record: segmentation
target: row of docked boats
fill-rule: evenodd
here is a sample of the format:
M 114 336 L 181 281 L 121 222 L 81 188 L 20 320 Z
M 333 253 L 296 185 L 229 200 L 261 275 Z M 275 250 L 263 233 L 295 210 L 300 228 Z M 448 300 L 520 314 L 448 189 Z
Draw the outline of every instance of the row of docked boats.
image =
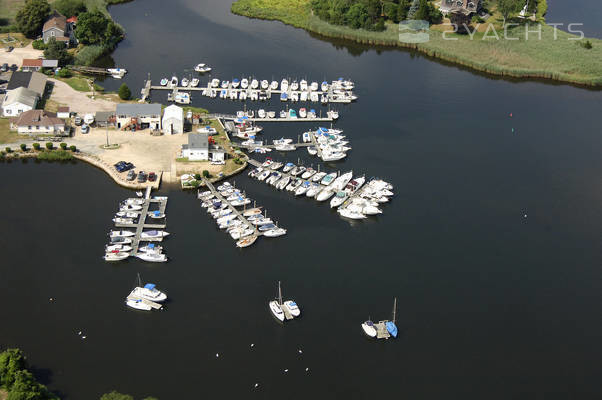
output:
M 307 131 L 302 134 L 302 140 L 306 143 L 314 142 L 316 146 L 311 146 L 307 147 L 307 150 L 310 155 L 316 155 L 324 161 L 327 162 L 338 161 L 343 159 L 347 156 L 347 152 L 351 150 L 351 147 L 348 140 L 341 129 L 337 129 L 320 127 L 314 131 Z
M 353 90 L 355 86 L 353 82 L 347 79 L 343 78 L 330 82 L 324 81 L 320 84 L 314 81 L 310 83 L 305 79 L 297 80 L 291 80 L 284 78 L 279 82 L 275 80 L 270 81 L 266 80 L 260 80 L 253 78 L 242 78 L 244 79 L 233 78 L 231 81 L 227 80 L 221 80 L 214 78 L 210 83 L 211 88 L 234 89 L 256 89 L 286 92 L 292 91 L 307 92 L 327 92 L 331 90 L 342 91 L 348 92 Z
M 337 208 L 337 212 L 342 216 L 351 219 L 364 219 L 368 216 L 381 214 L 380 204 L 388 202 L 394 194 L 392 184 L 379 179 L 367 180 L 364 175 L 353 177 L 352 170 L 342 174 L 335 172 L 327 173 L 308 167 L 275 161 L 269 157 L 262 165 L 250 171 L 247 175 L 258 180 L 263 181 L 279 190 L 285 190 L 291 192 L 296 196 L 304 196 L 315 199 L 319 202 L 330 200 L 330 208 Z
M 110 231 L 108 235 L 109 239 L 109 243 L 105 246 L 104 260 L 110 262 L 124 260 L 130 256 L 134 256 L 142 260 L 149 262 L 167 262 L 167 257 L 163 252 L 162 246 L 158 246 L 154 242 L 161 241 L 170 234 L 166 231 L 154 229 L 144 229 L 145 225 L 149 227 L 164 226 L 166 215 L 160 210 L 156 210 L 144 212 L 143 209 L 148 199 L 138 198 L 129 198 L 120 203 L 119 208 L 113 219 L 114 224 L 118 227 L 123 228 L 132 228 L 137 229 L 142 224 L 143 229 L 139 236 L 133 231 L 128 229 L 116 230 Z M 163 197 L 155 197 L 160 202 L 167 199 Z M 149 225 L 147 218 L 153 221 Z M 134 249 L 138 249 L 135 253 L 131 253 Z
M 160 85 L 163 86 L 173 88 L 191 88 L 198 87 L 200 80 L 197 78 L 182 78 L 181 80 L 176 76 L 172 76 L 171 79 L 165 78 L 161 78 Z
M 248 247 L 255 243 L 259 236 L 274 237 L 284 236 L 287 233 L 286 229 L 279 227 L 275 221 L 268 217 L 266 210 L 262 211 L 262 207 L 257 207 L 255 203 L 253 207 L 247 207 L 253 201 L 245 194 L 228 182 L 224 182 L 213 191 L 199 191 L 197 195 L 202 207 L 207 209 L 207 213 L 210 214 L 215 221 L 219 229 L 224 230 L 236 241 L 236 246 L 240 248 Z
M 281 110 L 278 114 L 274 111 L 267 111 L 264 109 L 260 109 L 255 112 L 254 110 L 242 111 L 237 111 L 237 119 L 247 117 L 250 119 L 260 119 L 264 120 L 277 119 L 284 119 L 288 120 L 295 119 L 312 119 L 321 118 L 321 115 L 318 115 L 315 109 L 311 108 L 308 110 L 305 108 L 301 108 L 297 111 L 291 108 L 286 110 Z M 326 117 L 335 120 L 339 118 L 339 113 L 335 110 L 329 110 Z
M 130 293 L 126 298 L 126 304 L 127 306 L 138 310 L 149 311 L 153 309 L 161 309 L 162 307 L 161 303 L 167 300 L 167 295 L 158 289 L 154 283 L 147 283 L 143 285 L 139 274 L 138 273 L 134 287 Z

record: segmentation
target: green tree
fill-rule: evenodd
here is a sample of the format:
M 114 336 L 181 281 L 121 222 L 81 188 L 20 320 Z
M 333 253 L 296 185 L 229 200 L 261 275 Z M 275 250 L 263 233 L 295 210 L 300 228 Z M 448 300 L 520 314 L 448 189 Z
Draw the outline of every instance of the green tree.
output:
M 52 38 L 48 41 L 45 51 L 44 49 L 44 54 L 45 58 L 50 59 L 54 59 L 58 60 L 59 65 L 62 66 L 68 64 L 71 58 L 68 52 L 64 43 L 58 41 L 54 38 Z
M 58 76 L 62 78 L 69 78 L 73 75 L 72 74 L 70 70 L 66 68 L 62 68 L 58 73 Z
M 21 33 L 30 38 L 34 38 L 42 33 L 41 30 L 45 20 L 49 16 L 51 9 L 49 3 L 45 0 L 27 0 L 23 6 L 17 13 L 15 18 L 17 27 Z
M 128 86 L 124 83 L 119 87 L 118 94 L 121 100 L 126 100 L 130 99 L 131 95 L 131 92 Z
M 20 145 L 21 151 L 25 151 L 27 150 L 27 146 L 26 144 L 22 144 Z
M 35 150 L 39 150 L 40 148 L 40 144 L 38 143 L 33 143 L 32 146 L 34 149 Z
M 76 16 L 86 11 L 86 6 L 82 0 L 56 0 L 53 4 L 54 8 L 58 11 L 63 15 L 67 17 Z
M 81 43 L 86 45 L 95 44 L 104 44 L 107 27 L 111 21 L 101 12 L 97 10 L 85 12 L 79 15 L 77 26 L 75 30 L 76 37 Z
M 134 399 L 131 395 L 123 394 L 120 393 L 115 391 L 112 391 L 112 392 L 104 394 L 100 397 L 100 400 L 134 400 Z
M 51 142 L 47 142 L 45 145 L 48 150 L 52 150 L 53 148 L 53 143 Z
M 516 11 L 520 4 L 518 0 L 498 0 L 498 4 L 497 8 L 500 13 L 502 14 L 503 20 L 503 26 L 507 25 L 506 24 L 506 21 L 511 13 Z
M 208 178 L 210 177 L 210 174 L 208 170 L 203 170 L 202 173 L 203 177 Z

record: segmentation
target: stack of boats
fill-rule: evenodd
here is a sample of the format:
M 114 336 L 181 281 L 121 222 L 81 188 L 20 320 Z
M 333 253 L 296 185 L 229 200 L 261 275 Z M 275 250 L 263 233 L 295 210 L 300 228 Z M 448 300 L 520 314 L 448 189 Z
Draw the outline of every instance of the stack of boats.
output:
M 281 322 L 295 318 L 299 317 L 301 313 L 300 309 L 296 302 L 292 300 L 283 301 L 282 294 L 281 286 L 281 282 L 279 280 L 278 285 L 278 296 L 273 300 L 268 303 L 269 308 L 271 312 L 276 319 Z
M 272 219 L 267 217 L 267 212 L 262 211 L 261 207 L 247 207 L 253 201 L 245 194 L 228 182 L 225 182 L 216 188 L 216 192 L 210 191 L 198 191 L 198 199 L 201 200 L 201 204 L 214 219 L 219 229 L 224 230 L 235 240 L 237 247 L 243 248 L 253 245 L 260 235 L 268 237 L 278 237 L 286 234 L 286 229 L 281 228 Z
M 273 93 L 280 93 L 280 100 L 284 102 L 289 101 L 295 102 L 300 101 L 320 102 L 326 104 L 330 102 L 337 103 L 350 103 L 358 98 L 353 92 L 354 82 L 341 78 L 330 83 L 325 81 L 320 84 L 316 82 L 309 83 L 304 79 L 299 81 L 284 79 L 279 81 L 258 80 L 254 78 L 232 79 L 231 81 L 214 78 L 203 91 L 203 95 L 213 98 L 217 97 L 234 100 L 266 100 L 271 99 Z
M 389 201 L 394 194 L 392 185 L 380 179 L 367 180 L 364 175 L 353 177 L 352 170 L 342 174 L 335 172 L 327 173 L 306 166 L 279 162 L 267 157 L 262 165 L 250 171 L 248 175 L 260 181 L 264 181 L 279 190 L 285 190 L 291 192 L 296 196 L 304 196 L 316 199 L 319 203 L 330 199 L 330 208 L 337 208 L 337 212 L 343 217 L 351 219 L 364 219 L 368 216 L 381 214 L 380 205 Z
M 153 229 L 143 229 L 139 236 L 132 230 L 124 229 L 122 230 L 112 230 L 108 234 L 110 242 L 105 246 L 105 254 L 103 257 L 105 261 L 120 261 L 132 256 L 148 262 L 167 262 L 167 257 L 163 252 L 163 247 L 152 242 L 161 241 L 170 234 L 166 231 Z M 114 216 L 113 221 L 117 226 L 131 228 L 135 230 L 142 224 L 143 228 L 146 224 L 152 225 L 146 221 L 147 218 L 158 223 L 166 218 L 165 214 L 159 210 L 149 211 L 143 215 L 143 206 L 147 200 L 140 198 L 129 198 L 121 203 L 118 211 Z M 137 249 L 136 253 L 132 253 L 133 249 Z
M 156 288 L 156 284 L 150 283 L 143 285 L 142 284 L 140 276 L 138 273 L 134 288 L 126 298 L 126 305 L 132 308 L 139 310 L 149 311 L 153 309 L 161 309 L 162 307 L 161 303 L 167 299 L 167 295 Z
M 244 111 L 237 111 L 237 118 L 247 117 L 254 119 L 270 120 L 271 119 L 284 119 L 288 120 L 295 119 L 315 119 L 320 117 L 317 113 L 315 109 L 311 108 L 308 110 L 305 108 L 301 108 L 297 111 L 291 108 L 287 110 L 281 110 L 278 114 L 274 111 L 267 111 L 264 109 L 260 109 L 256 112 L 252 110 Z M 339 118 L 339 113 L 334 110 L 327 110 L 327 117 L 335 120 Z
M 314 131 L 305 131 L 302 136 L 304 142 L 308 143 L 312 142 L 314 137 L 317 145 L 308 147 L 307 150 L 310 155 L 318 155 L 324 162 L 337 161 L 346 157 L 348 152 L 351 148 L 347 139 L 342 130 L 321 127 Z

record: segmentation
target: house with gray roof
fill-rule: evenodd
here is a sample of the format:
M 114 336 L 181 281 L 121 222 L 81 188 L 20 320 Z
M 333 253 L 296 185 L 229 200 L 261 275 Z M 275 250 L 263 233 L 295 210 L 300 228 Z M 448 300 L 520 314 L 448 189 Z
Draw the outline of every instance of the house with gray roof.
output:
M 47 78 L 44 74 L 37 72 L 30 72 L 14 71 L 11 76 L 7 86 L 7 90 L 12 90 L 21 87 L 27 88 L 37 93 L 40 98 L 43 97 L 46 88 L 47 82 Z
M 67 21 L 67 18 L 56 11 L 54 11 L 49 17 L 47 21 L 44 24 L 42 30 L 42 36 L 44 43 L 48 43 L 50 39 L 54 38 L 56 41 L 63 42 L 68 47 L 76 41 L 73 30 L 73 25 Z
M 33 91 L 24 87 L 20 87 L 9 91 L 8 91 L 2 104 L 2 114 L 7 117 L 12 117 L 17 116 L 26 111 L 32 110 L 36 107 L 39 97 L 36 92 Z
M 121 103 L 116 106 L 115 116 L 116 118 L 116 125 L 118 129 L 152 129 L 161 129 L 161 113 L 162 109 L 161 104 L 131 103 Z
M 22 113 L 18 116 L 10 119 L 10 123 L 11 129 L 16 130 L 19 134 L 30 135 L 62 135 L 66 132 L 65 121 L 57 117 L 56 113 L 53 113 L 42 110 L 30 110 Z

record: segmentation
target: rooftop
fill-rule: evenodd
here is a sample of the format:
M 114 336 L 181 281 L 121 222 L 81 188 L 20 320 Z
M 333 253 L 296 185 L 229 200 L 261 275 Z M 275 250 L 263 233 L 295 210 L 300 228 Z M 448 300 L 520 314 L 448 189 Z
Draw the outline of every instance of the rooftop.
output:
M 38 96 L 37 93 L 31 90 L 24 87 L 21 87 L 8 91 L 4 100 L 4 104 L 7 105 L 18 103 L 24 104 L 29 106 L 33 108 L 36 104 Z
M 203 134 L 191 133 L 188 137 L 188 144 L 187 148 L 192 149 L 208 149 L 208 134 L 204 133 Z
M 12 75 L 7 86 L 7 90 L 12 90 L 20 87 L 24 87 L 30 89 L 34 91 L 40 96 L 42 96 L 45 90 L 47 79 L 45 75 L 38 72 L 30 72 L 14 71 Z
M 67 20 L 65 16 L 62 15 L 56 11 L 54 11 L 54 12 L 44 24 L 43 27 L 42 32 L 45 32 L 53 28 L 57 28 L 65 32 Z
M 46 110 L 31 110 L 22 113 L 19 117 L 14 118 L 11 122 L 18 126 L 49 126 L 64 125 L 65 123 L 62 119 L 58 118 L 55 113 L 44 111 Z
M 118 116 L 134 117 L 145 116 L 161 116 L 161 104 L 154 103 L 152 104 L 139 104 L 117 103 L 115 114 Z

